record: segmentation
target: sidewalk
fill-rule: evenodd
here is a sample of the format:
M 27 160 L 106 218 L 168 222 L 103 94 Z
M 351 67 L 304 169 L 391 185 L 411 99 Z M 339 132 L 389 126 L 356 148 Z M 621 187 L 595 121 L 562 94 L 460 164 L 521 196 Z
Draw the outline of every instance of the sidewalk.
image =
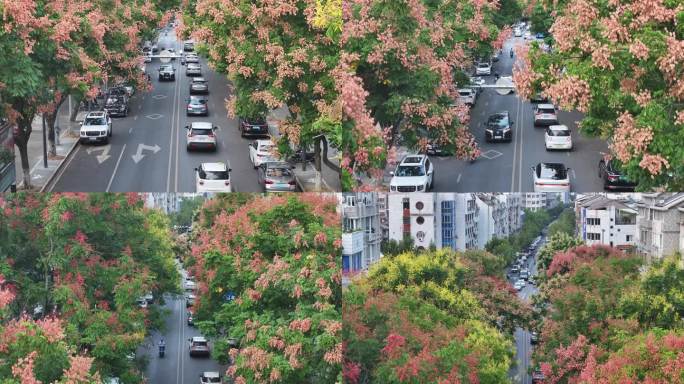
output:
M 56 122 L 56 128 L 58 125 L 61 131 L 56 144 L 56 151 L 57 155 L 54 159 L 48 156 L 48 164 L 47 168 L 44 167 L 43 158 L 43 138 L 42 117 L 38 114 L 34 119 L 32 126 L 32 132 L 29 138 L 27 151 L 28 155 L 30 173 L 34 191 L 42 191 L 58 172 L 67 157 L 74 149 L 78 142 L 78 130 L 80 126 L 79 119 L 81 112 L 74 123 L 69 121 L 68 102 L 64 102 L 60 108 Z M 19 151 L 15 149 L 15 158 L 17 181 L 17 189 L 20 190 L 24 189 L 23 180 L 23 173 Z M 47 142 L 48 153 L 49 151 L 49 142 Z
M 295 179 L 300 190 L 304 192 L 340 192 L 342 187 L 339 173 L 332 169 L 322 162 L 320 175 L 315 169 L 313 161 L 306 165 L 306 170 L 303 169 L 303 164 L 298 164 L 294 170 L 295 175 Z M 280 137 L 278 126 L 280 121 L 285 119 L 289 116 L 289 112 L 286 107 L 282 107 L 271 111 L 267 117 L 267 122 L 269 126 L 270 134 L 275 138 Z M 340 162 L 340 157 L 337 150 L 328 146 L 328 157 L 331 162 L 339 166 Z

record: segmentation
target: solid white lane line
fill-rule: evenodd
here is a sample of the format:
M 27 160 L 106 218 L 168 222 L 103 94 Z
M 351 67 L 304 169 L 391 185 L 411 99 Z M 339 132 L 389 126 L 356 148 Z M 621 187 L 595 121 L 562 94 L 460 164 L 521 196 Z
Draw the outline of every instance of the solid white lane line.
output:
M 517 158 L 517 147 L 519 139 L 520 133 L 519 133 L 522 129 L 520 127 L 518 106 L 516 103 L 516 116 L 514 117 L 515 125 L 513 132 L 514 136 L 513 145 L 514 150 L 512 163 L 513 165 L 512 170 L 510 191 L 515 192 L 514 187 L 515 189 L 515 179 L 517 164 L 516 160 Z
M 457 184 L 460 183 L 461 178 L 462 174 L 459 174 L 457 178 L 456 184 L 457 182 Z
M 82 145 L 78 144 L 77 143 L 77 147 L 75 151 L 68 160 L 66 164 L 62 167 L 57 176 L 52 180 L 51 185 L 47 192 L 51 192 L 56 184 L 57 184 L 66 170 L 69 166 L 72 161 L 76 156 Z M 22 183 L 23 185 L 23 180 Z
M 131 134 L 133 129 L 133 127 L 129 128 L 129 134 Z
M 523 152 L 524 138 L 524 127 L 523 127 L 520 131 L 520 147 L 518 155 L 519 159 L 518 158 L 519 163 L 518 182 L 518 192 L 522 192 L 523 168 L 523 158 L 524 150 Z M 520 110 L 519 114 L 520 116 L 520 125 L 524 126 L 525 114 L 524 104 L 519 97 L 518 99 L 518 103 Z
M 121 152 L 116 164 L 113 172 L 106 189 L 106 192 L 109 192 L 113 181 L 115 177 L 116 173 L 126 147 L 126 144 L 124 144 L 122 148 Z
M 176 102 L 176 90 L 174 87 L 174 91 L 172 99 L 171 124 L 170 123 L 171 129 L 170 135 L 169 150 L 169 155 L 167 175 L 167 192 L 171 192 L 171 187 L 172 157 L 173 153 L 174 131 L 174 125 Z M 177 86 L 178 82 L 174 80 L 175 86 Z
M 178 186 L 179 164 L 179 145 L 181 132 L 180 121 L 180 116 L 181 110 L 180 106 L 177 106 L 176 113 L 177 113 L 176 122 L 176 130 L 174 136 L 176 141 L 175 154 L 176 159 L 175 168 L 174 188 L 174 192 L 178 192 Z M 181 88 L 180 83 L 177 88 L 178 102 L 180 102 L 181 98 Z

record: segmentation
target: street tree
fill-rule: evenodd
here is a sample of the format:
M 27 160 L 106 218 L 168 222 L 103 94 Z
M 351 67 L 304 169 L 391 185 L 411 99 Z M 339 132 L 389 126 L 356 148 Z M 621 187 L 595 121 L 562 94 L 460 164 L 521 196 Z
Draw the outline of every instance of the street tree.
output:
M 201 227 L 192 250 L 193 265 L 188 271 L 198 279 L 198 300 L 193 307 L 198 325 L 203 334 L 215 338 L 214 357 L 223 362 L 233 361 L 227 373 L 237 383 L 279 382 L 290 383 L 341 382 L 342 352 L 341 333 L 341 271 L 339 254 L 341 245 L 340 217 L 336 211 L 337 199 L 317 194 L 299 194 L 295 196 L 262 196 L 244 200 L 233 200 L 237 204 L 213 216 L 211 227 Z
M 582 1 L 543 1 L 544 8 L 538 6 L 534 9 L 554 16 L 550 28 L 552 50 L 544 50 L 535 42 L 530 50 L 520 50 L 518 57 L 522 57 L 513 73 L 518 92 L 524 98 L 539 90 L 564 110 L 577 110 L 585 114 L 579 125 L 580 132 L 609 139 L 610 152 L 605 158 L 612 158 L 628 178 L 638 183 L 638 190 L 649 190 L 657 188 L 679 191 L 684 187 L 684 152 L 677 143 L 684 142 L 684 29 L 684 6 L 678 1 L 651 2 L 644 0 L 620 1 Z M 550 20 L 539 20 L 538 24 L 545 28 Z
M 558 232 L 551 235 L 545 245 L 539 251 L 537 259 L 537 267 L 539 271 L 544 271 L 548 268 L 556 254 L 560 252 L 565 252 L 571 249 L 571 248 L 583 245 L 585 243 L 580 239 L 564 232 Z

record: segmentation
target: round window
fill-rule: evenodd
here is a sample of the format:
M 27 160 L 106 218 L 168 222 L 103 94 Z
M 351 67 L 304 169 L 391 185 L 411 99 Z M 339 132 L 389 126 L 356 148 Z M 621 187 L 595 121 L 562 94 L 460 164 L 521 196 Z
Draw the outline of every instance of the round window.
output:
M 422 201 L 418 201 L 415 205 L 416 209 L 421 210 L 424 208 L 424 205 Z
M 418 216 L 416 220 L 417 224 L 421 225 L 424 224 L 425 221 L 424 217 L 420 216 Z

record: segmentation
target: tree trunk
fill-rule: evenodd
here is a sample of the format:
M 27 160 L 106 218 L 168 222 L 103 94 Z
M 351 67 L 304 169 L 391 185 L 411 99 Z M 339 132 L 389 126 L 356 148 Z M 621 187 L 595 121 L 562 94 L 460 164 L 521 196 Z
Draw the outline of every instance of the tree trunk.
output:
M 15 129 L 14 141 L 19 151 L 21 162 L 23 177 L 24 188 L 29 190 L 32 186 L 30 174 L 30 166 L 28 156 L 28 151 L 27 146 L 31 131 L 31 125 L 24 126 L 25 120 L 21 118 L 17 123 L 19 124 Z
M 49 154 L 49 156 L 53 157 L 57 156 L 56 147 L 56 139 L 55 124 L 58 118 L 59 109 L 67 98 L 63 95 L 60 100 L 56 104 L 54 111 L 46 116 L 46 121 L 48 125 Z
M 74 101 L 74 106 L 73 104 L 72 109 L 70 112 L 70 120 L 71 122 L 75 122 L 76 120 L 76 118 L 80 109 L 80 104 L 81 106 L 82 99 L 77 99 L 72 101 Z

